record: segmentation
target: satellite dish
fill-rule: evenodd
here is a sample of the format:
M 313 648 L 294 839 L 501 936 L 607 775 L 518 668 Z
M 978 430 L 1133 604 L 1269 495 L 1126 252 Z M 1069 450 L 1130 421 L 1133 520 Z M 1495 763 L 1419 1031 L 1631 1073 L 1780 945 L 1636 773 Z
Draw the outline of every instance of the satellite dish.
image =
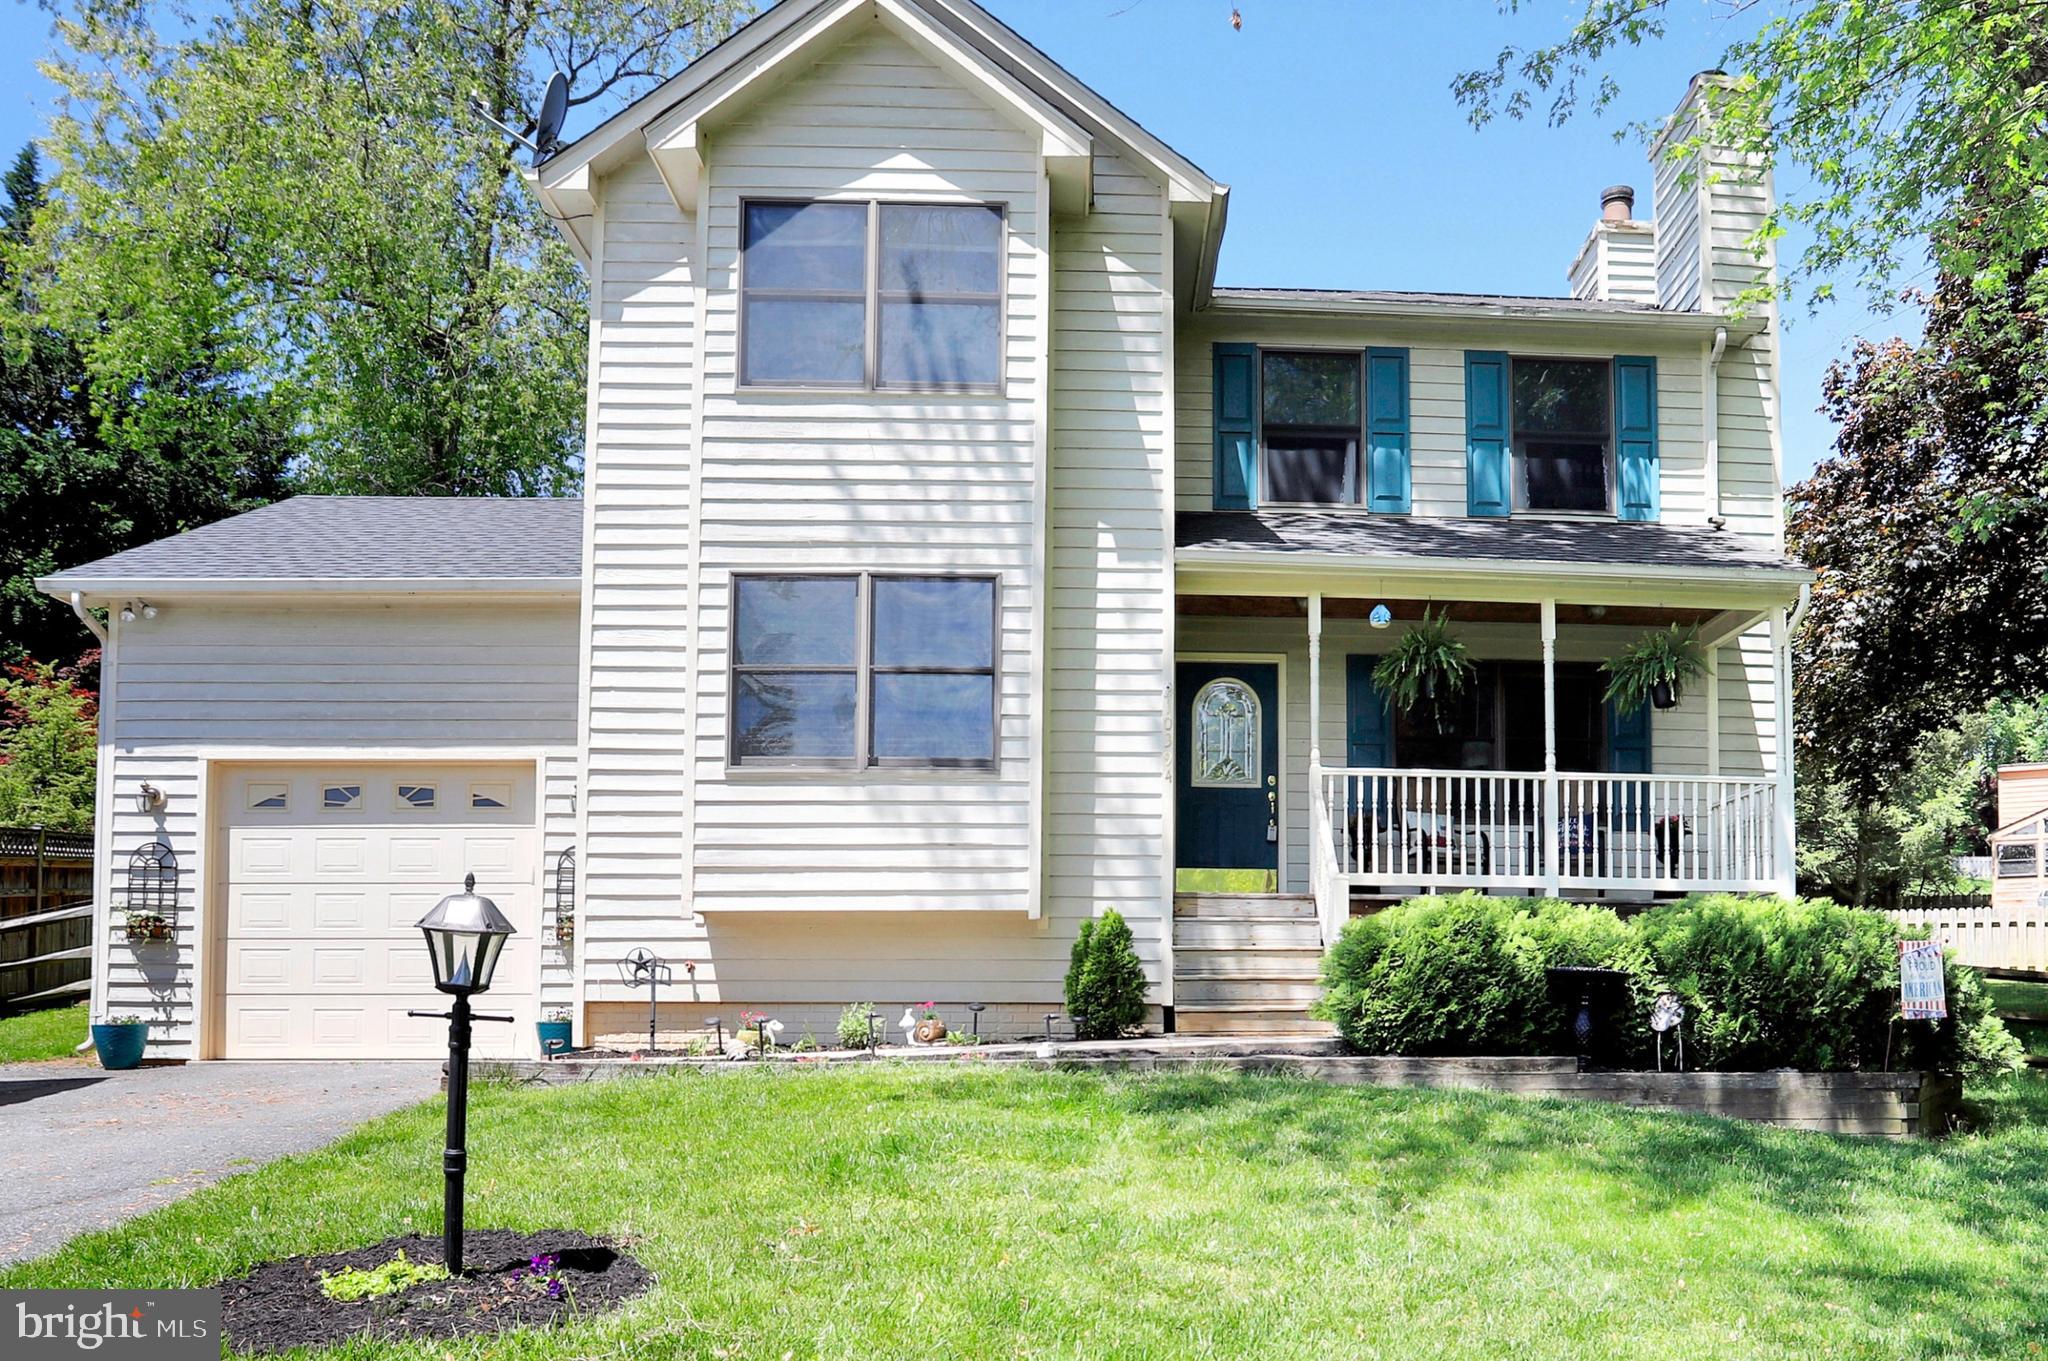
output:
M 533 137 L 536 162 L 553 153 L 560 145 L 560 134 L 568 109 L 569 80 L 559 71 L 552 75 L 546 86 Z

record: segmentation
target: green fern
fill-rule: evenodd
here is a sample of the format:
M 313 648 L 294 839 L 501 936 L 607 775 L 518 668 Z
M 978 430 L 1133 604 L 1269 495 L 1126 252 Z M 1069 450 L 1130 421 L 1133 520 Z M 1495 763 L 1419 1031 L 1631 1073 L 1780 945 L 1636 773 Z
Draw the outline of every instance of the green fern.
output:
M 1466 644 L 1448 633 L 1448 608 L 1433 619 L 1425 606 L 1423 619 L 1400 638 L 1393 650 L 1376 664 L 1371 680 L 1391 705 L 1404 713 L 1415 711 L 1425 701 L 1437 707 L 1440 720 L 1442 705 L 1464 693 L 1477 671 Z
M 1697 626 L 1682 631 L 1676 623 L 1663 630 L 1653 630 L 1600 665 L 1609 677 L 1604 698 L 1623 716 L 1634 714 L 1648 700 L 1655 685 L 1665 681 L 1676 691 L 1683 682 L 1704 677 L 1706 669 L 1699 646 Z

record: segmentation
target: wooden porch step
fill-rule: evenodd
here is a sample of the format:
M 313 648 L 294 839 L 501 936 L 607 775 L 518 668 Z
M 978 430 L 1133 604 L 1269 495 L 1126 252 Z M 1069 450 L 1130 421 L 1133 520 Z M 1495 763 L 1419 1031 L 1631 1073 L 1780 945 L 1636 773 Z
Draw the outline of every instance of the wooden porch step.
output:
M 1314 917 L 1274 916 L 1236 916 L 1227 918 L 1177 917 L 1174 924 L 1174 943 L 1176 948 L 1229 950 L 1250 947 L 1278 947 L 1319 950 L 1321 945 L 1320 928 Z
M 1191 949 L 1176 951 L 1174 972 L 1177 979 L 1264 979 L 1280 981 L 1314 981 L 1320 978 L 1322 951 L 1282 947 L 1250 951 Z
M 1175 999 L 1177 1007 L 1200 1006 L 1215 1003 L 1256 1003 L 1276 1010 L 1305 1011 L 1321 995 L 1321 985 L 1314 979 L 1282 979 L 1234 976 L 1212 976 L 1177 974 L 1175 985 Z
M 1176 917 L 1226 918 L 1258 917 L 1295 917 L 1312 919 L 1317 915 L 1312 895 L 1292 894 L 1229 894 L 1187 893 L 1174 896 L 1174 913 Z
M 1229 1035 L 1234 1034 L 1327 1036 L 1337 1034 L 1334 1024 L 1308 1017 L 1304 1010 L 1279 1009 L 1256 1003 L 1197 1003 L 1175 1006 L 1176 1033 L 1189 1034 Z

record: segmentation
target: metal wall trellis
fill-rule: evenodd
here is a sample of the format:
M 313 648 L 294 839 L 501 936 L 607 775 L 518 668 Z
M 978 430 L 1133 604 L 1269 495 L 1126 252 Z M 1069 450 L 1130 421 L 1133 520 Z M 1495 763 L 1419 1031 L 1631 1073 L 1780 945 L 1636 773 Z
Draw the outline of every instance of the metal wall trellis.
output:
M 178 889 L 178 866 L 175 854 L 168 844 L 154 840 L 136 849 L 128 859 L 125 908 L 131 912 L 167 912 L 175 909 Z

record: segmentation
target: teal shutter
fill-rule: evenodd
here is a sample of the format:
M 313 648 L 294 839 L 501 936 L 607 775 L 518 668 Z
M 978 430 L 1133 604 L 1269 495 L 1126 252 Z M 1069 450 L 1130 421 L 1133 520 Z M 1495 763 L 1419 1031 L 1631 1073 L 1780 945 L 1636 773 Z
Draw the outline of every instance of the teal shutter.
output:
M 1620 356 L 1614 360 L 1617 469 L 1617 518 L 1629 521 L 1656 521 L 1660 516 L 1660 479 L 1656 403 L 1656 363 L 1653 357 Z
M 1368 348 L 1365 355 L 1367 420 L 1366 429 L 1368 508 L 1373 511 L 1405 513 L 1411 508 L 1410 474 L 1409 353 L 1406 348 Z
M 1371 676 L 1379 657 L 1351 654 L 1347 659 L 1347 765 L 1351 767 L 1388 767 L 1391 763 L 1391 723 L 1387 705 Z
M 1613 773 L 1648 774 L 1652 772 L 1652 705 L 1646 701 L 1625 717 L 1611 701 L 1603 702 L 1607 733 L 1607 770 Z M 1639 832 L 1647 830 L 1649 785 L 1618 785 L 1610 812 L 1611 826 Z
M 1467 515 L 1478 517 L 1508 517 L 1512 505 L 1509 438 L 1509 358 L 1504 352 L 1466 351 L 1466 407 L 1468 434 Z
M 1213 350 L 1214 382 L 1214 461 L 1212 504 L 1216 510 L 1250 510 L 1256 505 L 1257 471 L 1258 355 L 1255 345 L 1236 343 L 1216 343 Z

